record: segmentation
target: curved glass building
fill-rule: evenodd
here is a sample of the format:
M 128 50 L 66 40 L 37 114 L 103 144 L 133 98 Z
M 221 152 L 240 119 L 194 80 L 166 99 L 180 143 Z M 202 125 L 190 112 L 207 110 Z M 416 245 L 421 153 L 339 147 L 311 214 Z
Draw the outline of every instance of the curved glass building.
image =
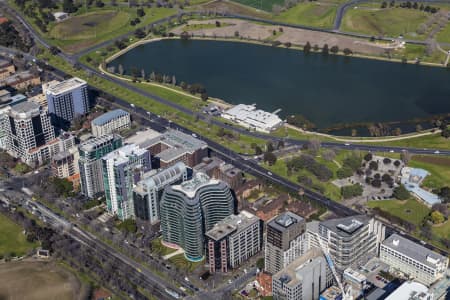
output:
M 228 216 L 234 213 L 234 198 L 228 185 L 224 182 L 211 179 L 205 174 L 201 173 L 197 173 L 192 180 L 187 181 L 179 185 L 170 186 L 166 187 L 160 203 L 160 213 L 162 236 L 165 243 L 176 245 L 184 249 L 186 258 L 192 261 L 198 261 L 202 259 L 204 255 L 204 238 L 205 232 L 211 229 L 214 225 Z

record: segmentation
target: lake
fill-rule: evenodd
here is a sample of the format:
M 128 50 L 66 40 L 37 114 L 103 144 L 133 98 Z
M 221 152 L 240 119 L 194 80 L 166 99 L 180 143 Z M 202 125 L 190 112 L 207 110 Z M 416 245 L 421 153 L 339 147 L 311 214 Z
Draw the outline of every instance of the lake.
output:
M 177 40 L 164 40 L 138 46 L 111 62 L 109 66 L 117 66 L 121 64 L 127 73 L 134 67 L 140 71 L 143 67 L 147 74 L 153 72 L 176 76 L 177 82 L 200 83 L 206 87 L 208 95 L 222 99 L 233 104 L 244 103 L 249 104 L 256 103 L 258 108 L 268 111 L 281 109 L 280 116 L 284 117 L 291 114 L 301 114 L 321 128 L 325 128 L 341 123 L 405 121 L 417 118 L 428 118 L 434 115 L 450 112 L 450 71 L 446 69 L 350 57 L 316 54 L 312 53 L 307 55 L 298 50 L 235 42 L 196 40 L 187 41 Z

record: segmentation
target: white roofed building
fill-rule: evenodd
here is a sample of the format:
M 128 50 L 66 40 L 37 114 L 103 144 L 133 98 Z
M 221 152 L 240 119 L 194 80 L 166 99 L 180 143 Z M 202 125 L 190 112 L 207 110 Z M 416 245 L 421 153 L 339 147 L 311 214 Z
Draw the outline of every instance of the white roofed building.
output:
M 263 132 L 269 133 L 283 125 L 283 120 L 281 120 L 279 116 L 274 113 L 271 113 L 258 109 L 257 110 L 255 105 L 239 104 L 223 112 L 221 116 L 226 119 L 230 120 L 250 129 Z

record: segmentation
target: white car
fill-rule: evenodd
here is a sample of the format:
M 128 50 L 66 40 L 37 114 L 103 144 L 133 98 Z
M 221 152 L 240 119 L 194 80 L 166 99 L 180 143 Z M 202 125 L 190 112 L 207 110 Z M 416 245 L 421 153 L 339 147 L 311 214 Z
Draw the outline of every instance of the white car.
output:
M 436 154 L 440 154 L 440 152 L 441 151 L 437 150 L 433 153 Z
M 186 277 L 183 279 L 187 282 L 189 282 L 189 278 L 187 277 Z
M 271 172 L 267 172 L 268 175 L 271 176 L 273 175 Z
M 350 144 L 348 143 L 343 144 L 346 146 L 350 146 Z
M 394 150 L 391 150 L 388 152 L 393 153 L 394 153 Z

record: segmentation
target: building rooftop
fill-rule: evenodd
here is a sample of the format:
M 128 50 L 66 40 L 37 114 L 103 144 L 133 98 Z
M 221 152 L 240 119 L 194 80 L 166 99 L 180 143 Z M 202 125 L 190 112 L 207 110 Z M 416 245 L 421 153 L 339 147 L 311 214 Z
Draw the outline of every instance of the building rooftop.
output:
M 125 144 L 126 143 L 132 144 L 131 143 L 139 145 L 142 148 L 148 148 L 152 145 L 149 145 L 149 141 L 152 141 L 161 135 L 162 134 L 150 128 L 146 128 L 145 130 L 138 131 L 133 135 L 129 137 L 125 140 Z
M 256 109 L 255 105 L 239 104 L 225 111 L 225 113 L 239 120 L 244 121 L 250 125 L 257 127 L 264 128 L 268 128 L 275 127 L 283 121 L 276 114 L 267 112 L 262 110 Z
M 142 149 L 138 146 L 134 144 L 127 144 L 115 150 L 114 151 L 107 154 L 101 159 L 106 160 L 114 160 L 114 166 L 117 166 L 128 162 L 130 158 L 130 156 L 139 156 L 143 154 L 148 151 L 146 149 Z
M 92 120 L 92 125 L 101 126 L 109 122 L 114 119 L 124 116 L 129 115 L 129 113 L 121 109 L 116 109 L 114 110 L 113 110 L 103 114 L 96 118 Z
M 291 225 L 303 222 L 305 222 L 304 218 L 301 217 L 291 212 L 288 211 L 283 213 L 269 221 L 267 225 L 272 227 L 276 229 L 281 232 L 288 230 Z
M 211 229 L 207 233 L 206 231 L 206 236 L 216 241 L 218 241 L 222 239 L 233 232 L 237 232 L 241 231 L 251 225 L 260 220 L 257 216 L 247 211 L 243 210 L 237 215 L 231 215 L 227 217 L 218 223 Z
M 321 293 L 319 300 L 334 300 L 341 299 L 342 297 L 342 292 L 339 287 L 333 285 Z
M 420 187 L 421 183 L 429 173 L 426 170 L 417 168 L 404 167 L 401 171 L 402 179 L 401 177 L 401 182 L 405 187 L 409 191 L 413 193 L 425 202 L 430 206 L 434 204 L 441 203 L 441 200 L 438 195 L 432 193 L 428 191 L 423 189 Z
M 169 130 L 161 135 L 153 139 L 148 141 L 142 145 L 147 148 L 159 143 L 162 143 L 168 146 L 169 148 L 160 152 L 154 154 L 157 156 L 163 161 L 170 161 L 179 156 L 187 152 L 191 154 L 200 149 L 204 149 L 208 146 L 205 142 L 192 136 L 176 130 Z
M 321 222 L 319 224 L 323 226 L 336 233 L 341 236 L 351 236 L 358 231 L 363 227 L 369 223 L 370 217 L 363 215 L 352 216 L 343 218 L 333 219 Z
M 191 180 L 186 181 L 179 185 L 175 185 L 171 187 L 175 190 L 179 191 L 183 193 L 190 198 L 193 198 L 198 190 L 202 187 L 209 185 L 216 184 L 220 183 L 219 182 L 218 180 L 211 179 L 210 177 L 203 173 L 199 172 L 195 174 Z
M 140 193 L 144 193 L 146 189 L 150 189 L 156 187 L 164 187 L 167 183 L 172 182 L 172 179 L 181 175 L 182 174 L 187 172 L 187 166 L 182 162 L 178 162 L 175 164 L 167 168 L 160 170 L 152 170 L 144 174 L 144 178 L 140 181 L 138 183 L 135 189 L 136 192 Z
M 397 234 L 393 234 L 383 241 L 381 245 L 388 247 L 405 255 L 421 263 L 433 268 L 437 266 L 436 265 L 448 260 L 447 258 L 435 252 L 416 243 Z
M 303 274 L 299 272 L 305 268 L 314 264 L 321 263 L 320 260 L 324 260 L 322 262 L 326 264 L 322 251 L 315 247 L 314 247 L 309 250 L 303 255 L 296 259 L 286 267 L 278 272 L 273 276 L 273 281 L 278 280 L 283 281 L 284 284 L 290 286 L 295 286 L 300 283 L 303 279 L 303 275 L 308 275 L 307 272 Z
M 407 281 L 409 282 L 405 282 L 384 300 L 428 300 L 433 298 L 428 298 L 433 295 L 430 294 L 428 289 L 425 285 L 415 282 Z
M 10 114 L 14 117 L 25 118 L 29 118 L 34 115 L 40 114 L 40 105 L 34 102 L 30 101 L 25 101 L 11 107 Z
M 47 94 L 57 95 L 65 93 L 77 88 L 81 87 L 87 84 L 84 80 L 75 77 L 64 81 L 49 85 L 46 90 Z
M 1 59 L 0 60 L 0 68 L 3 68 L 11 65 L 12 64 L 9 60 Z
M 23 72 L 16 73 L 10 76 L 3 80 L 3 83 L 6 85 L 13 85 L 19 82 L 27 80 L 38 77 L 38 76 L 33 75 L 30 71 L 21 71 Z
M 82 143 L 80 145 L 80 150 L 87 152 L 93 151 L 98 147 L 114 139 L 118 139 L 122 137 L 116 134 L 108 134 L 102 136 L 88 139 Z

